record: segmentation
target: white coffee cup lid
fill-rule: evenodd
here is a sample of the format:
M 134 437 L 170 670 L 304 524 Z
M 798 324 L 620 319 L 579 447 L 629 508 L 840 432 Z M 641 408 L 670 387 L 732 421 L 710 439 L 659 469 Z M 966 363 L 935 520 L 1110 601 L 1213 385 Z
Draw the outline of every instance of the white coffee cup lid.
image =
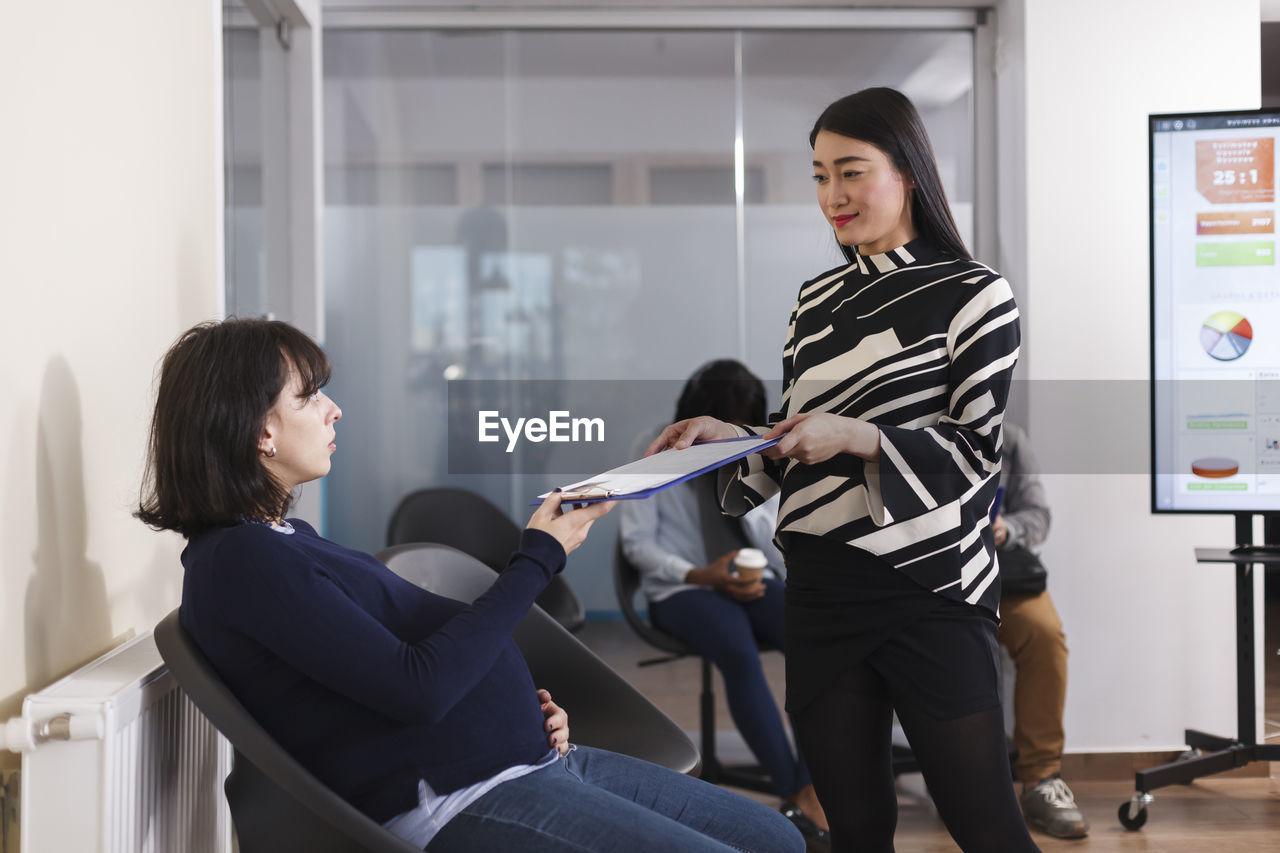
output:
M 734 561 L 735 565 L 744 568 L 758 568 L 762 569 L 768 566 L 767 560 L 764 554 L 760 549 L 752 548 L 743 548 L 738 551 Z

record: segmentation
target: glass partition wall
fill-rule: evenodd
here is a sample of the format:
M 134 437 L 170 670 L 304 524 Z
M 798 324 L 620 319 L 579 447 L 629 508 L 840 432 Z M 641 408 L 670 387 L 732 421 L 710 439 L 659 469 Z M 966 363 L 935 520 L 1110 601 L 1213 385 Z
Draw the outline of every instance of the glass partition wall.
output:
M 239 3 L 227 3 L 224 11 L 225 23 L 223 37 L 224 69 L 224 105 L 225 195 L 224 234 L 226 291 L 225 310 L 228 316 L 257 316 L 268 314 L 266 278 L 266 245 L 263 226 L 262 152 L 267 147 L 260 118 L 262 111 L 262 40 L 259 28 L 248 25 L 237 27 L 232 23 L 232 10 L 243 10 Z
M 835 98 L 870 85 L 894 85 L 915 99 L 929 127 L 951 201 L 966 237 L 972 237 L 974 190 L 973 30 L 672 30 L 330 29 L 324 35 L 325 260 L 327 345 L 337 369 L 330 390 L 345 410 L 326 502 L 327 535 L 356 548 L 377 550 L 397 500 L 414 489 L 450 484 L 481 492 L 524 524 L 533 494 L 597 472 L 562 448 L 533 444 L 477 463 L 449 424 L 449 382 L 483 380 L 496 410 L 521 408 L 529 388 L 550 388 L 557 405 L 605 420 L 611 456 L 602 467 L 623 462 L 635 435 L 670 421 L 683 379 L 710 358 L 738 357 L 766 381 L 772 404 L 780 397 L 780 349 L 799 283 L 841 260 L 815 199 L 807 136 L 819 111 Z M 615 610 L 610 571 L 617 519 L 608 516 L 571 560 L 568 578 L 589 609 Z

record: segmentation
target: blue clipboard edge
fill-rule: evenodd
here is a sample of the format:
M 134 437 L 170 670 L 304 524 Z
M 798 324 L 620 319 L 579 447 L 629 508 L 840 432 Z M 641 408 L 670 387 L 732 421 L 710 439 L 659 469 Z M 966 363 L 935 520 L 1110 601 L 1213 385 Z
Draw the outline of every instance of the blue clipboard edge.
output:
M 565 500 L 565 503 L 576 505 L 608 501 L 644 499 L 673 486 L 740 460 L 754 453 L 760 452 L 777 444 L 786 433 L 783 435 L 721 461 L 690 473 L 668 483 L 638 492 L 609 497 L 596 497 Z M 746 441 L 758 439 L 760 437 L 752 435 L 694 443 L 698 445 Z M 543 499 L 536 499 L 527 506 L 537 507 L 541 505 Z

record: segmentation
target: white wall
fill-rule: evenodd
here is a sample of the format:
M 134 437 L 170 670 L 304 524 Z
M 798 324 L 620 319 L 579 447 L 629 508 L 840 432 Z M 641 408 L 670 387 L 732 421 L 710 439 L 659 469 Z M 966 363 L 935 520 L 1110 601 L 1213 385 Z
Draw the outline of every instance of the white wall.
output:
M 1009 56 L 1025 55 L 1025 256 L 1028 296 L 1024 340 L 1030 382 L 1030 428 L 1034 445 L 1047 449 L 1082 433 L 1103 449 L 1119 425 L 1104 418 L 1061 419 L 1049 413 L 1055 388 L 1043 380 L 1076 379 L 1101 382 L 1116 379 L 1145 380 L 1148 374 L 1148 205 L 1146 116 L 1150 113 L 1257 107 L 1260 77 L 1258 0 L 1077 0 L 1016 0 L 1002 9 L 1002 22 L 1022 20 L 1020 32 L 1006 32 Z M 1046 478 L 1055 526 L 1044 551 L 1052 592 L 1064 621 L 1071 653 L 1066 725 L 1069 751 L 1175 748 L 1187 727 L 1235 736 L 1234 573 L 1229 566 L 1198 566 L 1192 554 L 1195 546 L 1225 546 L 1234 539 L 1230 518 L 1151 516 L 1146 475 L 1057 472 Z
M 180 330 L 215 315 L 220 306 L 221 104 L 220 4 L 214 0 L 178 2 L 47 0 L 0 5 L 0 93 L 5 129 L 0 137 L 0 379 L 0 719 L 18 712 L 22 696 L 102 652 L 130 633 L 148 630 L 179 600 L 179 539 L 149 531 L 129 515 L 137 500 L 154 368 Z

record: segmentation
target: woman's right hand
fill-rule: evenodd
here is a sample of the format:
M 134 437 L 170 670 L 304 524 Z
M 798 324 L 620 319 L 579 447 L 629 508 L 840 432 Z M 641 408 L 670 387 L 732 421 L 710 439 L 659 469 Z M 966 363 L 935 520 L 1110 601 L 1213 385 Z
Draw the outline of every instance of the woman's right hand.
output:
M 738 433 L 730 424 L 708 416 L 702 416 L 677 422 L 665 428 L 649 446 L 644 454 L 646 457 L 668 448 L 683 449 L 700 440 L 704 441 L 734 438 L 738 437 Z
M 584 542 L 593 521 L 606 514 L 616 505 L 617 501 L 606 501 L 589 504 L 582 508 L 562 511 L 561 503 L 562 497 L 559 492 L 552 492 L 531 516 L 526 528 L 541 530 L 553 536 L 559 541 L 567 555 Z
M 689 569 L 684 580 L 688 583 L 709 587 L 723 593 L 740 602 L 747 602 L 763 596 L 766 592 L 762 578 L 745 579 L 733 574 L 730 567 L 738 552 L 734 550 L 723 555 L 705 568 Z

